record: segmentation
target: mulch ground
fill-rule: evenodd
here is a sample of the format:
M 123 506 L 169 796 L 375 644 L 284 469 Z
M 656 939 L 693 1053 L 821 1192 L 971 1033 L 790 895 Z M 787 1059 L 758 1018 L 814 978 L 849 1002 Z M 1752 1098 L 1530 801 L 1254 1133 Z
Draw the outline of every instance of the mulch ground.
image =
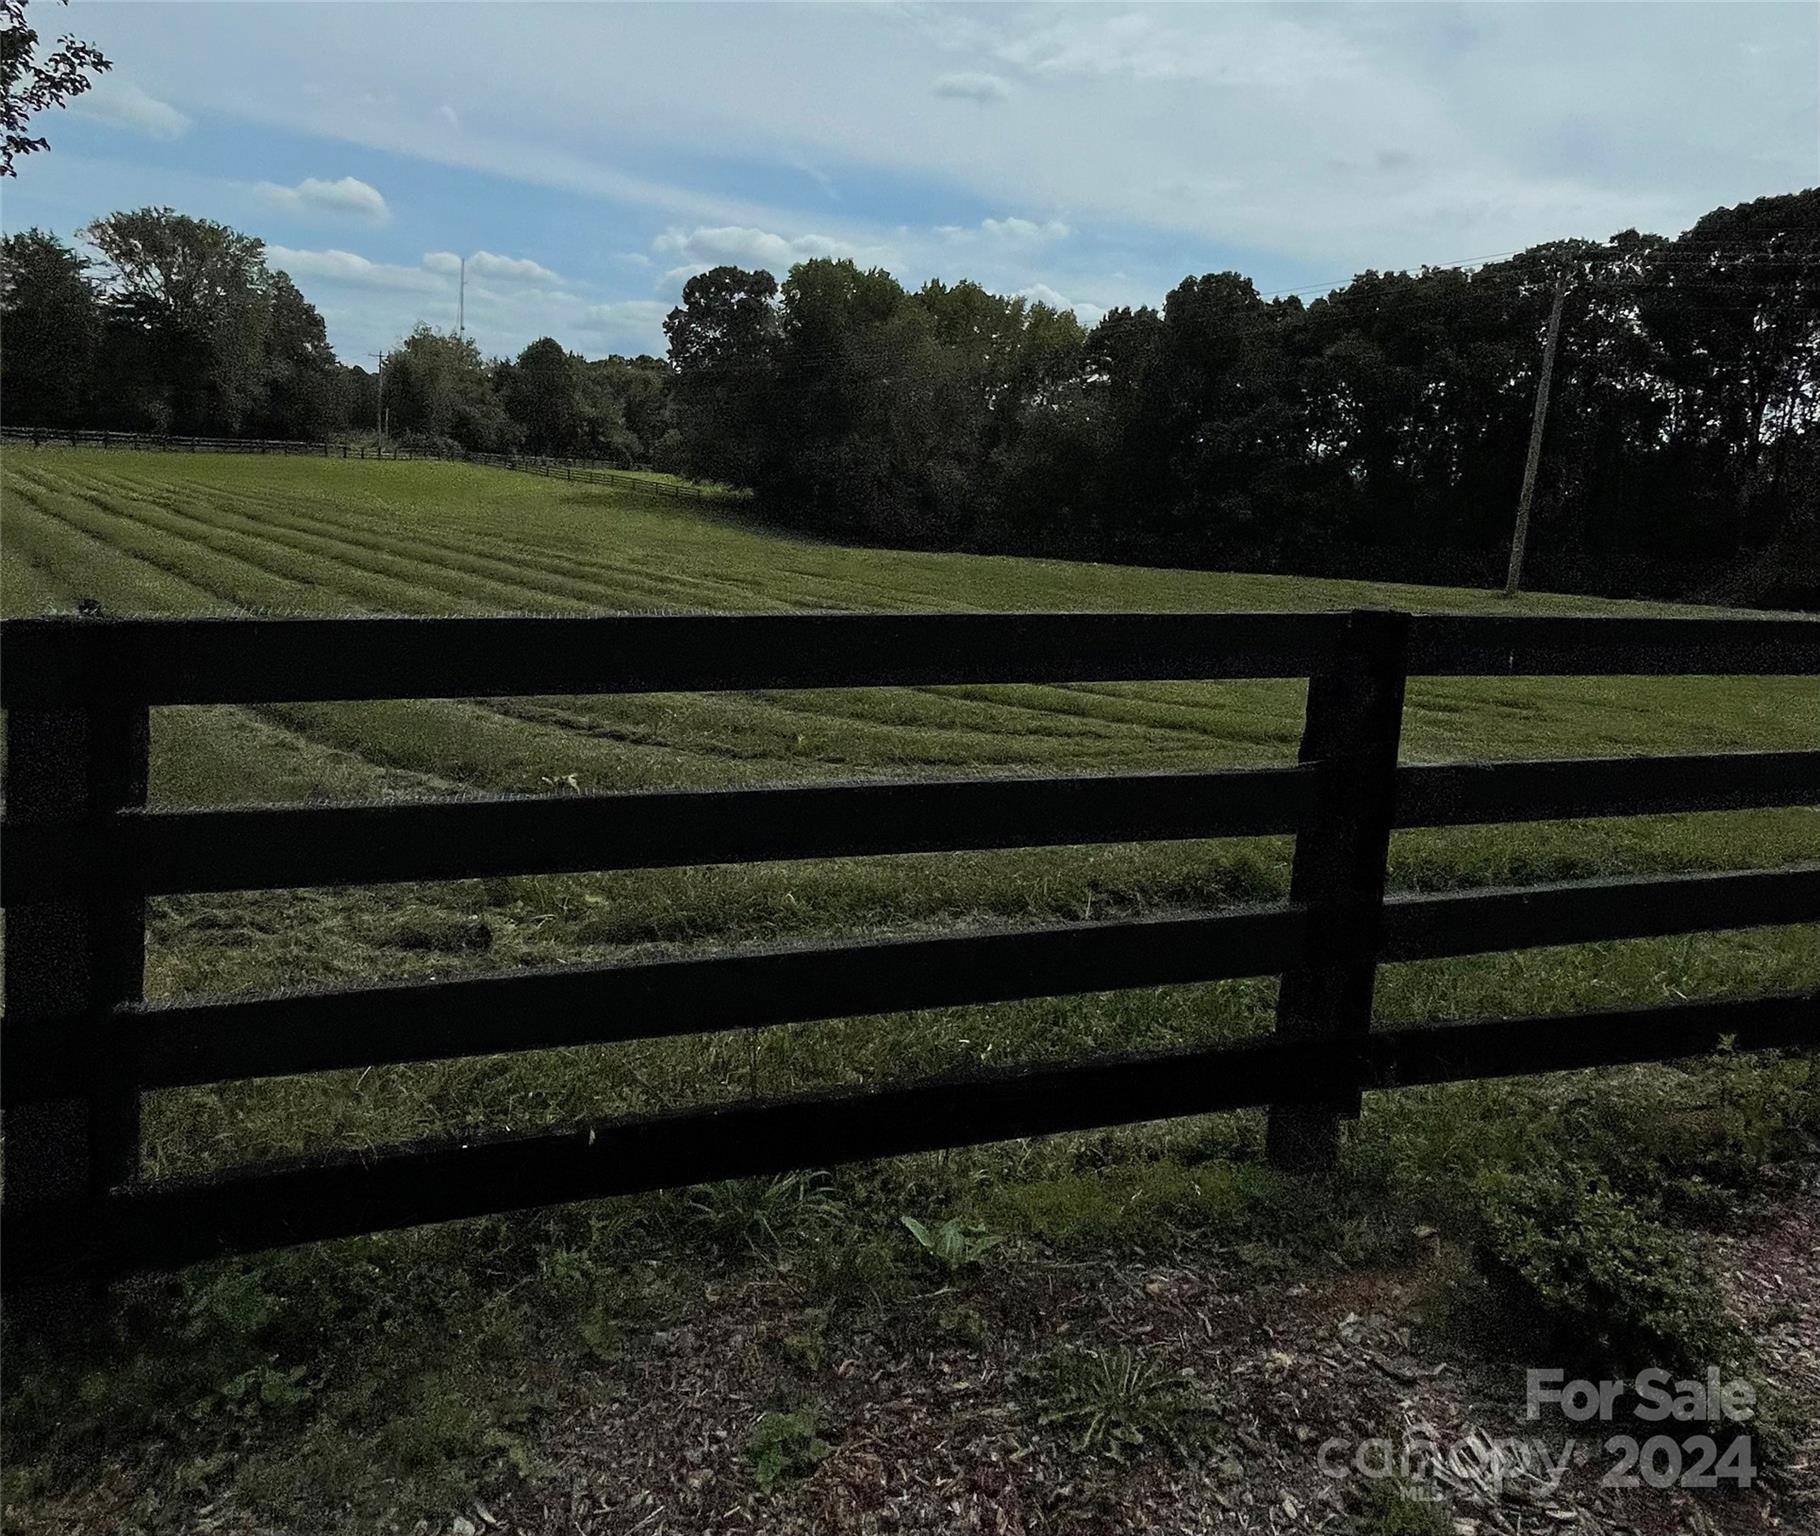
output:
M 1365 1442 L 1435 1446 L 1441 1531 L 1467 1536 L 1591 1533 L 1710 1536 L 1820 1532 L 1820 1439 L 1810 1436 L 1749 1492 L 1611 1489 L 1600 1482 L 1613 1463 L 1587 1428 L 1524 1422 L 1521 1370 L 1449 1359 L 1419 1325 L 1423 1284 L 1415 1272 L 1358 1272 L 1302 1284 L 1265 1282 L 1216 1260 L 1146 1266 L 999 1260 L 974 1277 L 862 1320 L 794 1310 L 787 1287 L 770 1275 L 702 1296 L 683 1322 L 638 1338 L 621 1356 L 563 1380 L 539 1450 L 553 1470 L 504 1503 L 474 1506 L 451 1521 L 455 1536 L 500 1532 L 699 1536 L 722 1532 L 813 1533 L 1055 1533 L 1342 1532 L 1363 1529 L 1360 1501 L 1371 1483 L 1349 1465 Z M 1764 1352 L 1761 1374 L 1799 1402 L 1820 1405 L 1820 1201 L 1811 1182 L 1795 1184 L 1760 1223 L 1717 1244 L 1731 1301 Z M 1190 1440 L 1132 1447 L 1123 1461 L 1079 1446 L 1071 1426 L 1044 1423 L 1043 1359 L 1062 1348 L 1135 1352 L 1204 1389 L 1213 1409 Z M 760 1493 L 746 1447 L 761 1414 L 813 1405 L 826 1450 L 813 1465 Z M 1535 1462 L 1491 1464 L 1490 1445 L 1502 1436 L 1542 1437 L 1555 1455 L 1569 1433 L 1581 1448 L 1558 1484 Z

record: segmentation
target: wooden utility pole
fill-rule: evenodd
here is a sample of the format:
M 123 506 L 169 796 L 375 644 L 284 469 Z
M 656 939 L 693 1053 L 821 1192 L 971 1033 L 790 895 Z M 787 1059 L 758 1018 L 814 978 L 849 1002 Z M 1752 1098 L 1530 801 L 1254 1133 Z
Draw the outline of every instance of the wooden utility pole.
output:
M 381 351 L 367 354 L 378 360 L 376 372 L 376 428 L 382 448 L 386 432 L 387 416 L 383 406 L 383 371 L 386 354 Z
M 1533 491 L 1538 472 L 1547 408 L 1567 282 L 1567 271 L 1564 266 L 1557 277 L 1544 345 L 1527 455 L 1511 549 L 1504 594 L 1508 598 L 1519 591 L 1526 549 Z

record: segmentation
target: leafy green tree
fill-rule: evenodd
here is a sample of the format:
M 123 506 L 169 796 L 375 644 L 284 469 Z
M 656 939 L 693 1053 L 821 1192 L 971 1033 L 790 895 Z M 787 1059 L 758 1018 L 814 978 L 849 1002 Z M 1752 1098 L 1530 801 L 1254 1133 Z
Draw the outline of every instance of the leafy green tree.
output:
M 589 364 L 576 358 L 576 418 L 572 452 L 583 458 L 606 460 L 625 466 L 641 466 L 648 463 L 648 454 L 627 423 L 626 401 L 620 390 L 620 378 L 601 364 Z
M 861 270 L 852 261 L 819 259 L 796 266 L 783 286 L 773 402 L 776 424 L 760 492 L 818 527 L 875 540 L 950 545 L 969 539 L 976 507 L 971 480 L 977 445 L 978 408 L 965 386 L 964 359 L 956 349 L 941 346 L 932 315 L 883 270 Z
M 26 23 L 27 0 L 0 0 L 0 18 L 6 23 L 0 30 L 0 177 L 16 176 L 15 159 L 50 148 L 47 139 L 26 132 L 33 118 L 53 106 L 60 107 L 92 88 L 93 77 L 111 68 L 111 63 L 92 45 L 66 34 L 59 38 L 55 51 L 38 58 L 38 33 Z
M 775 396 L 771 387 L 778 336 L 777 283 L 770 273 L 721 266 L 690 278 L 684 288 L 681 305 L 671 311 L 664 324 L 675 381 L 675 424 L 681 438 L 681 455 L 691 471 L 703 478 L 756 486 L 773 438 L 769 412 Z
M 278 437 L 318 438 L 347 425 L 349 402 L 346 381 L 330 347 L 322 318 L 283 271 L 272 274 L 264 339 L 264 389 L 258 425 L 261 432 Z
M 265 338 L 270 316 L 271 275 L 264 265 L 262 242 L 217 222 L 179 214 L 169 208 L 146 208 L 98 219 L 81 234 L 99 253 L 107 318 L 107 369 L 117 381 L 116 398 L 124 414 L 154 428 L 180 432 L 237 431 L 259 409 L 266 380 Z
M 1650 253 L 1651 280 L 1640 295 L 1639 319 L 1659 349 L 1658 371 L 1676 392 L 1679 457 L 1714 498 L 1713 517 L 1722 544 L 1731 550 L 1773 542 L 1782 532 L 1791 506 L 1780 492 L 1785 455 L 1774 452 L 1775 443 L 1820 422 L 1820 188 L 1713 210 L 1675 241 L 1660 244 Z
M 88 275 L 89 261 L 51 234 L 33 228 L 0 240 L 0 395 L 8 420 L 15 425 L 82 426 L 91 391 L 94 359 L 101 331 L 101 308 Z
M 618 427 L 583 426 L 591 441 L 598 443 L 596 455 L 614 458 L 628 465 L 655 465 L 660 445 L 673 430 L 672 387 L 674 377 L 666 360 L 647 356 L 628 358 L 615 355 L 586 365 L 589 377 L 617 403 Z
M 344 402 L 344 424 L 355 433 L 365 433 L 377 430 L 379 423 L 379 400 L 378 381 L 375 374 L 360 365 L 338 365 L 340 395 Z
M 546 336 L 528 345 L 504 374 L 500 392 L 503 406 L 523 432 L 523 445 L 529 453 L 567 456 L 575 451 L 581 423 L 583 363 L 553 339 Z
M 471 339 L 419 325 L 401 345 L 387 356 L 381 374 L 384 408 L 388 411 L 393 434 L 414 434 L 481 452 L 509 451 L 518 445 L 520 430 L 497 399 L 485 361 Z

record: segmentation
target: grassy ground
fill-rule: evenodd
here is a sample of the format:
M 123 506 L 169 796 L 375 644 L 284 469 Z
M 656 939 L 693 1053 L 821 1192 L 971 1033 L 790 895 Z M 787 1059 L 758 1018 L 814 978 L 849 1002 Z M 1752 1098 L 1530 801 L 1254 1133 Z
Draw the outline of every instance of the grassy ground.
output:
M 1357 583 L 856 550 L 779 536 L 726 511 L 469 466 L 44 451 L 10 453 L 0 474 L 0 604 L 8 614 L 66 611 L 90 596 L 114 614 L 893 609 L 1295 609 L 1362 605 L 1511 612 L 1489 594 Z M 162 804 L 719 785 L 990 771 L 1204 767 L 1288 761 L 1301 730 L 1301 685 L 1247 683 L 926 689 L 165 710 L 154 717 L 152 798 Z M 630 955 L 743 941 L 1143 911 L 1271 898 L 1286 889 L 1288 846 L 1265 839 L 183 898 L 153 904 L 147 992 L 159 997 Z M 1226 1039 L 1268 1027 L 1274 985 L 1242 982 L 783 1028 L 757 1038 L 651 1043 L 158 1094 L 146 1106 L 148 1169 L 179 1173 L 281 1152 L 364 1146 L 480 1124 L 511 1128 L 815 1085 L 872 1082 L 954 1066 Z M 1428 680 L 1411 686 L 1404 740 L 1408 760 L 1812 746 L 1819 713 L 1811 680 Z M 1810 985 L 1817 971 L 1813 930 L 1781 929 L 1389 967 L 1378 986 L 1380 1019 L 1445 1018 Z M 1399 834 L 1392 883 L 1429 889 L 1619 872 L 1773 866 L 1820 856 L 1820 814 L 1792 810 Z M 917 1199 L 1047 1242 L 1100 1219 L 1080 1211 L 1082 1171 L 1162 1182 L 1206 1152 L 1254 1149 L 1254 1116 L 907 1163 L 841 1193 L 875 1214 Z M 467 1239 L 420 1237 L 325 1249 L 335 1259 L 260 1260 L 183 1281 L 190 1328 L 257 1339 L 261 1370 L 303 1359 L 325 1435 L 360 1420 L 358 1369 L 324 1366 L 327 1296 L 352 1272 L 371 1279 L 370 1308 Z M 435 1476 L 518 1476 L 503 1408 L 439 1442 L 435 1426 L 467 1389 L 450 1366 L 415 1412 L 431 1445 L 385 1451 L 351 1478 L 370 1508 L 408 1509 L 447 1492 Z M 589 1277 L 629 1263 L 610 1212 L 581 1241 L 521 1222 L 457 1228 L 514 1257 L 470 1263 L 449 1303 L 457 1334 L 484 1341 L 527 1271 L 544 1283 L 551 1253 L 583 1252 Z M 1438 1132 L 1468 1103 L 1487 1125 L 1534 1115 L 1517 1096 L 1482 1102 L 1465 1091 L 1373 1101 L 1351 1156 L 1394 1143 L 1378 1183 L 1433 1182 Z M 291 1296 L 284 1347 L 270 1357 L 272 1309 L 208 1289 L 249 1280 Z M 270 1486 L 243 1495 L 276 1510 L 323 1467 L 281 1473 L 262 1460 Z M 738 1251 L 752 1221 L 770 1227 L 764 1192 L 725 1195 Z M 1674 611 L 1580 599 L 1528 597 L 1533 612 Z M 1765 1110 L 1767 1147 L 1799 1114 Z M 445 1327 L 408 1308 L 401 1338 Z M 694 1230 L 685 1201 L 658 1228 Z M 231 1472 L 185 1474 L 217 1491 Z M 478 1342 L 459 1356 L 477 1371 L 488 1355 Z M 105 1424 L 77 1441 L 114 1445 Z M 437 1474 L 399 1473 L 412 1456 Z

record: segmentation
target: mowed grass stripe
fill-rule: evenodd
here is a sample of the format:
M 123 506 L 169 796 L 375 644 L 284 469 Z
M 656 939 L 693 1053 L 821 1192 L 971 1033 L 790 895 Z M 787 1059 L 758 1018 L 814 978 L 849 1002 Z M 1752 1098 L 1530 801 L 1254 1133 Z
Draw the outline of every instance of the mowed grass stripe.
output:
M 71 606 L 76 599 L 65 587 L 67 571 L 58 569 L 58 563 L 48 558 L 41 545 L 21 523 L 9 521 L 4 540 L 0 540 L 0 611 L 48 612 Z
M 55 512 L 31 492 L 14 490 L 7 498 L 7 541 L 21 537 L 42 568 L 54 571 L 71 610 L 83 599 L 96 598 L 110 611 L 154 614 L 227 613 L 240 611 L 239 605 L 182 573 L 169 552 L 140 549 Z
M 571 596 L 595 605 L 610 600 L 613 607 L 637 611 L 684 606 L 734 609 L 806 607 L 837 609 L 852 605 L 836 597 L 806 599 L 793 605 L 766 598 L 761 582 L 724 573 L 710 576 L 677 568 L 674 561 L 592 558 L 588 530 L 580 527 L 572 549 L 557 551 L 536 543 L 485 532 L 465 532 L 445 524 L 434 529 L 436 545 L 544 578 L 544 584 L 532 583 L 536 591 Z M 324 512 L 319 502 L 303 496 L 214 488 L 204 504 L 243 504 L 261 520 L 277 510 L 293 522 L 308 521 L 313 527 L 344 532 L 358 544 L 385 535 L 356 507 L 339 516 L 312 516 Z M 602 513 L 619 507 L 622 498 L 612 490 L 587 492 Z M 406 541 L 414 559 L 425 559 L 425 545 Z M 149 483 L 119 477 L 119 483 L 149 491 Z M 445 465 L 453 474 L 492 473 Z M 163 504 L 172 510 L 188 510 L 173 496 Z M 577 572 L 599 579 L 577 580 Z
M 579 561 L 564 569 L 500 541 L 465 537 L 447 530 L 437 530 L 434 544 L 386 531 L 371 521 L 316 515 L 300 506 L 283 507 L 279 519 L 270 515 L 276 508 L 241 509 L 231 503 L 255 500 L 250 496 L 216 496 L 185 506 L 173 497 L 158 500 L 168 512 L 213 520 L 217 516 L 264 529 L 282 527 L 301 535 L 315 536 L 351 550 L 398 556 L 412 568 L 459 582 L 478 579 L 490 591 L 497 591 L 503 606 L 516 610 L 574 611 L 597 600 L 597 589 L 569 573 Z M 451 588 L 445 579 L 443 589 L 463 593 L 461 586 Z M 526 574 L 540 579 L 527 582 Z
M 423 557 L 421 546 L 381 536 L 359 539 L 333 524 L 319 532 L 304 519 L 262 521 L 211 502 L 204 512 L 162 506 L 152 513 L 150 502 L 135 502 L 136 514 L 187 540 L 212 533 L 243 536 L 255 548 L 267 551 L 267 559 L 253 562 L 272 572 L 278 568 L 268 562 L 281 558 L 331 573 L 329 580 L 346 592 L 362 592 L 404 612 L 477 613 L 522 608 L 528 595 L 541 607 L 574 609 L 575 605 L 524 584 L 460 568 L 460 563 L 436 562 Z
M 322 609 L 312 601 L 319 590 L 317 584 L 231 546 L 227 538 L 206 527 L 199 530 L 169 521 L 167 513 L 131 498 L 116 506 L 97 489 L 79 488 L 40 509 L 102 542 L 125 549 L 204 590 L 235 611 Z M 176 533 L 177 542 L 160 534 Z
M 361 596 L 381 597 L 404 589 L 396 586 L 363 585 L 356 570 L 344 563 L 313 560 L 275 550 L 264 530 L 244 534 L 128 498 L 113 507 L 98 491 L 77 489 L 64 499 L 62 517 L 99 540 L 133 550 L 189 583 L 207 590 L 240 611 L 267 610 L 331 613 L 353 606 Z M 109 611 L 130 611 L 110 602 Z

